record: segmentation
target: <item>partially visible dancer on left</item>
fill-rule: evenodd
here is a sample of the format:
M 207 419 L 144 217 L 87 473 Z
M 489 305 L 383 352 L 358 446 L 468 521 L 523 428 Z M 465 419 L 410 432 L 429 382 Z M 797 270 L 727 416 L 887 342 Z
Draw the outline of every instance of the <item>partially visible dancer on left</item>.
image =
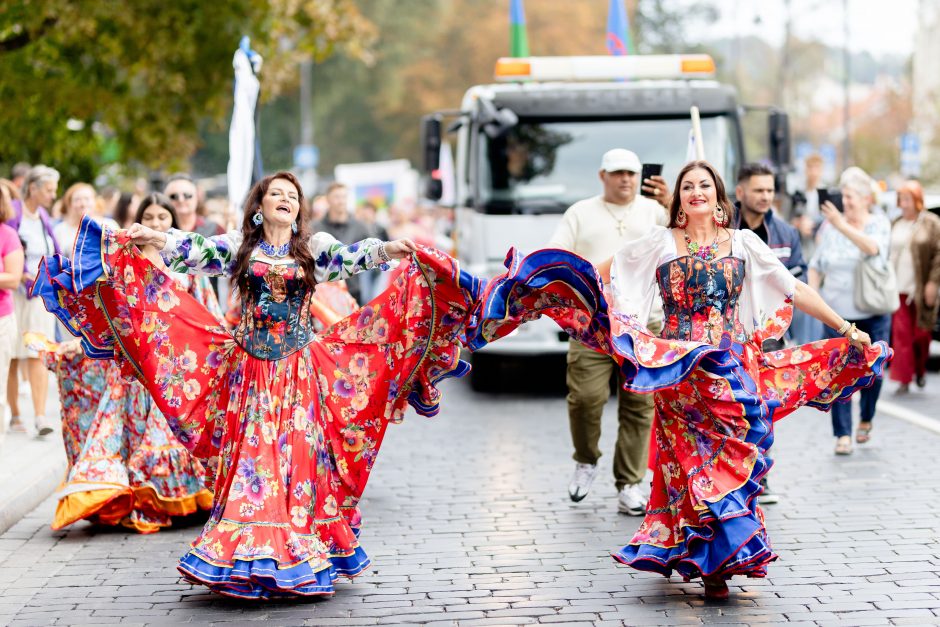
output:
M 0 178 L 0 382 L 6 380 L 19 336 L 17 329 L 13 295 L 21 283 L 23 271 L 24 259 L 23 249 L 16 231 L 5 223 L 13 217 L 13 200 L 17 192 L 11 182 Z M 7 404 L 0 394 L 0 448 L 5 438 L 7 420 Z
M 14 295 L 18 334 L 35 333 L 52 339 L 55 335 L 55 318 L 44 309 L 42 300 L 28 295 L 35 279 L 41 259 L 45 256 L 60 252 L 59 245 L 53 234 L 53 227 L 48 210 L 55 202 L 59 179 L 59 172 L 42 164 L 32 168 L 24 181 L 23 190 L 24 202 L 13 200 L 14 215 L 9 224 L 16 230 L 25 248 L 25 265 L 21 285 Z M 28 347 L 18 338 L 14 359 L 11 363 L 7 381 L 7 398 L 12 411 L 11 431 L 25 433 L 27 429 L 21 420 L 18 398 L 19 385 L 18 368 L 21 361 L 25 361 L 31 393 L 36 432 L 43 437 L 54 431 L 45 414 L 49 381 L 49 377 L 39 352 Z
M 106 365 L 106 372 L 93 383 L 100 383 L 104 392 L 82 437 L 80 451 L 72 462 L 67 478 L 58 491 L 58 503 L 52 527 L 57 530 L 83 519 L 107 525 L 122 525 L 141 533 L 151 533 L 170 525 L 172 518 L 210 509 L 212 499 L 210 480 L 215 478 L 173 435 L 166 420 L 145 388 L 126 372 L 121 360 L 97 362 Z M 149 194 L 139 205 L 135 221 L 160 232 L 165 232 L 176 225 L 174 207 L 163 194 Z M 219 319 L 222 313 L 206 277 L 193 277 L 174 273 L 171 277 Z M 162 264 L 157 250 L 152 247 L 142 247 L 143 254 L 154 263 Z M 159 333 L 159 329 L 153 328 L 144 332 Z
M 50 343 L 45 354 L 45 366 L 55 374 L 58 387 L 63 442 L 69 470 L 77 460 L 105 389 L 108 361 L 86 357 L 82 351 L 78 340 L 69 339 L 60 343 Z M 71 258 L 73 246 L 82 216 L 86 214 L 100 221 L 97 205 L 97 194 L 94 188 L 86 183 L 75 183 L 67 189 L 62 198 L 63 220 L 53 228 L 53 234 L 61 246 L 63 256 Z
M 892 222 L 890 256 L 898 281 L 900 296 L 900 308 L 893 314 L 891 326 L 892 346 L 895 350 L 895 357 L 890 372 L 891 378 L 899 384 L 895 394 L 908 394 L 912 380 L 922 389 L 926 384 L 926 371 L 932 332 L 938 316 L 938 288 L 940 284 L 940 217 L 925 209 L 922 185 L 915 181 L 907 181 L 897 190 L 897 202 L 902 214 Z

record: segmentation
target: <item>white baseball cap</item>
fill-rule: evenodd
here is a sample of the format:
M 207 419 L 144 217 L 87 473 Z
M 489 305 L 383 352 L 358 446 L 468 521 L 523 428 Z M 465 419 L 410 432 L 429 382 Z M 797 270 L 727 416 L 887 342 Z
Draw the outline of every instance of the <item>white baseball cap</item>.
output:
M 641 172 L 641 163 L 638 157 L 634 152 L 620 148 L 607 151 L 603 156 L 601 164 L 601 170 L 608 172 L 614 172 L 624 170 L 636 173 Z

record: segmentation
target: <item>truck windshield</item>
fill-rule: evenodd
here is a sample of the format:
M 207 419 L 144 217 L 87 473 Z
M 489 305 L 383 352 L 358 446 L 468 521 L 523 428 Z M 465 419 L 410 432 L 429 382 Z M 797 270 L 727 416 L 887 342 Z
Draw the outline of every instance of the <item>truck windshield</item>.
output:
M 592 120 L 561 120 L 523 119 L 504 136 L 493 139 L 481 132 L 478 154 L 479 174 L 479 209 L 487 213 L 561 213 L 576 201 L 596 195 L 601 191 L 598 173 L 601 157 L 609 148 L 626 148 L 635 152 L 643 163 L 663 163 L 663 174 L 671 189 L 680 169 L 686 162 L 691 124 L 688 116 L 676 119 Z M 701 118 L 706 159 L 713 164 L 733 189 L 732 176 L 738 166 L 738 140 L 734 125 L 724 116 Z

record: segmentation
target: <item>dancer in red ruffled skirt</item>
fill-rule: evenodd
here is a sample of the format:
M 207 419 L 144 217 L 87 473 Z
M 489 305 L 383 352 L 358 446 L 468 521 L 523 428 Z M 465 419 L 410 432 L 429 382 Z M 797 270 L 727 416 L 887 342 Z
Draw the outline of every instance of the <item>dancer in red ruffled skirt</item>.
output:
M 242 231 L 212 238 L 171 230 L 165 235 L 135 224 L 125 235 L 107 232 L 87 221 L 83 223 L 74 266 L 48 282 L 70 288 L 46 300 L 47 306 L 73 318 L 90 350 L 117 345 L 127 368 L 148 388 L 177 438 L 197 457 L 219 465 L 210 520 L 178 566 L 186 578 L 222 594 L 250 598 L 333 594 L 336 576 L 355 577 L 370 563 L 357 538 L 361 523 L 358 504 L 389 422 L 401 421 L 407 402 L 426 415 L 435 415 L 440 397 L 434 384 L 443 377 L 464 374 L 468 366 L 459 360 L 459 336 L 478 285 L 444 254 L 416 248 L 411 241 L 340 243 L 325 233 L 309 235 L 300 210 L 303 200 L 300 185 L 291 173 L 278 173 L 259 182 L 249 194 Z M 315 286 L 408 257 L 405 267 L 384 295 L 318 334 L 309 300 Z M 157 245 L 170 271 L 232 276 L 241 296 L 241 317 L 232 334 L 132 245 Z
M 679 174 L 669 225 L 627 245 L 599 273 L 582 258 L 560 250 L 540 251 L 524 258 L 510 254 L 507 273 L 491 282 L 481 300 L 482 309 L 467 336 L 470 347 L 478 348 L 542 314 L 551 316 L 578 341 L 617 359 L 630 390 L 655 394 L 657 455 L 646 516 L 630 543 L 613 553 L 615 559 L 636 569 L 703 579 L 707 598 L 728 598 L 727 580 L 734 575 L 764 577 L 767 564 L 775 559 L 756 498 L 773 461 L 766 455 L 773 441 L 773 422 L 806 404 L 825 410 L 835 402 L 847 402 L 852 393 L 880 376 L 892 351 L 883 343 L 871 344 L 868 336 L 840 318 L 814 291 L 796 280 L 753 232 L 727 229 L 732 209 L 715 168 L 704 162 L 692 162 Z M 768 353 L 760 351 L 763 339 L 781 337 L 790 323 L 793 304 L 846 336 Z M 665 315 L 664 330 L 658 338 L 644 327 L 657 291 L 662 298 Z M 610 291 L 604 294 L 600 277 L 609 273 Z

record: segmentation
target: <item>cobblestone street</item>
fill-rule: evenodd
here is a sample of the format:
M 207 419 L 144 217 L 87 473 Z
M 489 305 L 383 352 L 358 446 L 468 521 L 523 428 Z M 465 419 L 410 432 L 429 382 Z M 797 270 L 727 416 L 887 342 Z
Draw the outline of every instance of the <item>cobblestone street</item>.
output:
M 275 625 L 461 624 L 620 624 L 635 625 L 795 623 L 799 624 L 940 624 L 940 474 L 929 469 L 940 444 L 938 434 L 880 414 L 870 442 L 848 457 L 834 457 L 829 416 L 807 408 L 779 423 L 770 482 L 782 500 L 766 508 L 768 530 L 781 559 L 770 566 L 767 580 L 732 579 L 730 603 L 705 603 L 700 584 L 672 580 L 618 566 L 607 553 L 627 541 L 641 519 L 618 515 L 608 453 L 593 492 L 579 505 L 569 502 L 565 489 L 572 468 L 564 397 L 474 394 L 464 381 L 445 384 L 444 410 L 432 421 L 409 414 L 404 425 L 391 426 L 363 503 L 364 527 L 361 543 L 373 560 L 373 568 L 351 583 L 340 584 L 335 598 L 305 602 L 249 603 L 219 597 L 181 582 L 174 565 L 200 524 L 147 536 L 91 528 L 82 522 L 68 532 L 52 532 L 48 526 L 55 506 L 51 498 L 0 537 L 0 624 L 23 625 L 101 623 L 161 624 L 263 621 Z M 615 426 L 611 405 L 606 416 L 603 450 L 611 452 Z

